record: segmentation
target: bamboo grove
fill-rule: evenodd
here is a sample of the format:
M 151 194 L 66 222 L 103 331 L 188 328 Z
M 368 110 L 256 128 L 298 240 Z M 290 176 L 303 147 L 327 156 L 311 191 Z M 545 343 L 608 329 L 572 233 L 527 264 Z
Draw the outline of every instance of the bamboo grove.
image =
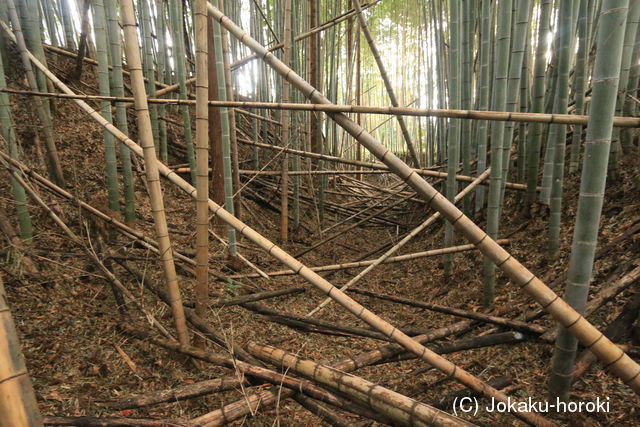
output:
M 230 423 L 290 399 L 330 425 L 349 425 L 344 414 L 393 425 L 470 425 L 474 417 L 378 385 L 353 373 L 359 368 L 415 358 L 481 397 L 510 402 L 505 386 L 484 380 L 480 372 L 445 356 L 456 351 L 532 340 L 551 346 L 543 382 L 536 385 L 550 398 L 568 401 L 585 359 L 598 360 L 623 390 L 640 393 L 640 365 L 615 343 L 616 337 L 587 318 L 640 279 L 637 267 L 597 292 L 593 288 L 608 189 L 628 185 L 637 191 L 640 61 L 640 2 L 629 0 L 172 0 L 5 0 L 0 3 L 0 159 L 7 209 L 0 210 L 0 226 L 27 273 L 37 270 L 29 258 L 44 218 L 98 270 L 117 303 L 120 333 L 202 362 L 232 370 L 227 376 L 174 389 L 166 399 L 159 392 L 108 403 L 109 410 L 125 409 L 241 389 L 242 399 L 185 420 L 146 419 L 135 425 L 216 425 Z M 0 277 L 0 425 L 129 425 L 120 419 L 41 416 L 20 347 L 5 288 L 20 286 Z M 386 341 L 382 346 L 331 361 L 327 356 L 312 361 L 281 347 L 267 333 L 257 336 L 270 342 L 230 342 L 225 330 L 214 326 L 212 307 L 240 306 L 259 318 L 307 331 Z M 363 284 L 379 267 L 438 257 L 442 289 L 453 285 L 460 276 L 460 253 L 477 253 L 479 262 L 471 267 L 479 301 L 461 301 L 462 308 L 375 292 Z M 70 165 L 65 156 L 70 147 L 63 113 L 72 109 L 101 134 L 100 171 Z M 363 302 L 374 298 L 463 318 L 438 328 L 413 332 Z M 543 222 L 544 236 L 538 238 L 547 272 L 510 250 L 515 240 L 503 230 L 513 215 L 525 225 Z M 358 257 L 311 266 L 348 233 L 365 233 L 380 228 L 392 239 L 373 251 L 358 250 Z M 126 256 L 117 256 L 116 236 L 134 242 L 161 279 L 158 285 Z M 311 302 L 304 315 L 285 314 L 264 304 L 264 300 L 302 294 Z M 499 310 L 507 286 L 538 307 L 518 314 Z M 97 173 L 105 201 L 86 200 L 77 173 Z M 558 421 L 544 412 L 518 411 L 508 415 L 531 425 L 551 425 Z M 169 307 L 171 325 L 153 309 L 126 276 Z M 74 223 L 52 198 L 68 201 L 70 212 L 83 212 L 100 230 Z M 339 305 L 358 319 L 348 326 L 321 319 Z M 439 247 L 404 253 L 428 234 L 442 240 Z M 177 233 L 175 201 L 191 213 L 187 229 Z M 25 132 L 16 104 L 29 113 L 30 134 Z M 258 208 L 278 217 L 266 227 Z M 296 286 L 275 285 L 286 277 L 296 277 Z M 479 335 L 465 335 L 480 325 L 492 327 Z M 534 323 L 548 313 L 553 326 Z M 359 270 L 339 284 L 343 271 Z M 575 201 L 566 194 L 579 184 Z

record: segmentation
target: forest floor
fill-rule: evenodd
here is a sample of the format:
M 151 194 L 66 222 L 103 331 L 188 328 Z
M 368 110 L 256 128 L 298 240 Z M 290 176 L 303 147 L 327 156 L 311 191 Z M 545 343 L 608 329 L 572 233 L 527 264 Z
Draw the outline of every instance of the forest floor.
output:
M 230 375 L 230 371 L 213 365 L 193 364 L 152 344 L 131 337 L 118 328 L 121 319 L 106 281 L 79 248 L 74 246 L 39 207 L 30 205 L 36 235 L 26 251 L 41 272 L 33 277 L 24 272 L 14 250 L 2 240 L 0 267 L 42 414 L 53 416 L 120 416 L 163 419 L 190 419 L 243 398 L 242 391 L 229 391 L 180 402 L 118 412 L 104 406 L 105 401 Z M 443 275 L 442 256 L 381 265 L 357 284 L 360 289 L 482 312 L 482 256 L 475 250 L 454 255 L 454 272 L 448 280 Z M 271 344 L 313 360 L 328 362 L 378 347 L 385 342 L 350 336 L 336 336 L 300 331 L 272 322 L 240 306 L 212 309 L 206 319 L 231 342 Z M 547 216 L 544 210 L 532 219 L 522 217 L 518 191 L 507 191 L 501 235 L 511 238 L 508 250 L 557 292 L 562 292 L 567 270 L 578 191 L 578 175 L 567 176 L 563 217 L 561 257 L 550 264 L 546 257 Z M 522 343 L 493 346 L 447 354 L 447 358 L 485 381 L 504 375 L 511 380 L 510 396 L 545 401 L 553 344 L 528 336 Z M 55 129 L 70 191 L 84 201 L 99 201 L 104 195 L 102 132 L 71 101 L 55 101 Z M 550 419 L 568 425 L 633 425 L 640 420 L 637 395 L 598 365 L 576 382 L 570 398 L 575 401 L 611 400 L 609 413 L 547 414 Z M 409 360 L 359 369 L 354 374 L 434 406 L 463 387 L 426 367 L 425 362 Z M 633 184 L 640 171 L 626 159 L 618 184 L 610 186 L 605 203 L 599 242 L 600 249 L 640 220 L 640 200 Z M 308 288 L 304 293 L 262 301 L 272 309 L 303 316 L 325 298 L 298 276 L 283 276 L 270 279 L 243 279 L 233 285 L 211 280 L 212 295 L 219 296 L 300 286 Z M 396 226 L 383 227 L 365 224 L 302 257 L 303 263 L 312 266 L 350 261 L 397 237 Z M 460 321 L 451 316 L 352 293 L 349 295 L 395 325 L 428 330 Z M 195 227 L 194 205 L 187 196 L 163 180 L 166 207 L 174 246 L 185 253 L 192 253 Z M 596 262 L 593 283 L 595 292 L 638 265 L 638 234 L 616 244 Z M 237 421 L 251 425 L 318 425 L 320 420 L 289 399 L 272 408 L 260 408 L 258 416 Z M 127 257 L 134 268 L 159 285 L 164 284 L 154 254 L 115 234 L 108 247 Z M 499 273 L 493 312 L 508 312 L 507 317 L 521 319 L 537 306 Z M 35 120 L 29 98 L 12 95 L 14 118 L 26 158 L 36 159 L 33 142 Z M 114 263 L 114 273 L 164 325 L 172 325 L 170 310 L 149 293 L 127 271 Z M 41 190 L 44 198 L 78 234 L 86 235 L 92 220 L 76 206 Z M 277 242 L 278 215 L 247 199 L 245 220 L 260 233 Z M 442 220 L 411 241 L 400 254 L 443 247 Z M 608 325 L 637 290 L 632 286 L 589 318 L 598 328 Z M 138 219 L 134 227 L 153 238 L 151 215 L 141 179 L 136 179 Z M 285 268 L 242 238 L 240 252 L 266 272 Z M 322 311 L 318 318 L 343 325 L 368 327 L 334 303 Z M 483 425 L 516 424 L 514 416 L 480 411 L 476 416 L 458 414 L 470 421 Z M 433 212 L 416 202 L 402 205 L 402 222 L 416 225 Z M 317 241 L 317 236 L 300 229 L 283 248 L 294 254 Z M 212 271 L 229 274 L 223 246 L 211 241 Z M 0 181 L 2 209 L 11 217 L 13 212 L 7 178 Z M 345 284 L 359 269 L 338 271 L 326 277 L 335 285 Z M 191 301 L 194 278 L 179 269 L 183 296 Z M 396 183 L 392 176 L 372 176 L 365 178 L 379 187 Z M 312 231 L 317 229 L 313 211 L 304 211 L 303 220 Z M 476 336 L 490 329 L 491 325 L 479 325 L 465 336 Z M 535 323 L 553 329 L 555 324 L 547 315 Z M 96 93 L 93 83 L 76 87 L 86 93 Z M 179 138 L 180 129 L 168 124 L 170 138 Z M 138 321 L 146 321 L 131 306 L 130 315 Z M 243 264 L 234 266 L 238 272 L 253 272 Z M 58 58 L 56 65 L 64 70 L 69 64 Z M 628 335 L 620 344 L 636 345 Z M 23 83 L 13 80 L 12 87 L 24 89 Z M 346 200 L 333 195 L 329 199 L 343 204 Z M 185 159 L 171 158 L 170 164 L 183 163 Z M 364 419 L 348 418 L 355 425 Z M 213 351 L 224 351 L 212 344 Z

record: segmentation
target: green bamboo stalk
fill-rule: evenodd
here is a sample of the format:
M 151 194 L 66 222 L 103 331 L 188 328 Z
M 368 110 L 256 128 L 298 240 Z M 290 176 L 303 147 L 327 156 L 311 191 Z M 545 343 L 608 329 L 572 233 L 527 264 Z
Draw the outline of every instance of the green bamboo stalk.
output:
M 65 37 L 65 46 L 68 50 L 72 51 L 76 49 L 75 36 L 75 30 L 73 24 L 73 20 L 71 14 L 70 4 L 72 0 L 60 0 L 60 6 L 62 19 L 62 23 Z
M 107 16 L 107 25 L 111 55 L 111 90 L 114 96 L 124 96 L 124 87 L 122 63 L 122 56 L 121 33 L 116 8 L 117 0 L 104 0 L 105 11 Z M 135 187 L 133 177 L 131 154 L 130 149 L 124 144 L 120 144 L 120 159 L 122 167 L 122 175 L 124 187 L 124 218 L 126 223 L 131 225 L 135 220 Z M 115 107 L 116 117 L 116 124 L 119 129 L 126 134 L 128 134 L 128 127 L 127 110 L 125 104 L 121 103 L 117 103 Z
M 525 43 L 525 49 L 520 80 L 520 112 L 525 113 L 530 110 L 530 76 L 531 52 L 531 43 Z M 525 183 L 525 169 L 528 145 L 528 127 L 526 123 L 520 123 L 518 130 L 517 174 L 516 181 L 519 183 Z M 534 2 L 530 2 L 531 9 L 529 15 L 531 18 Z M 528 29 L 526 34 L 530 37 Z
M 472 24 L 473 20 L 472 13 L 472 2 L 465 0 L 462 4 L 462 41 L 461 50 L 462 58 L 461 62 L 462 72 L 461 107 L 464 109 L 472 109 L 472 76 L 473 72 L 472 68 L 473 54 L 473 34 Z M 469 176 L 471 175 L 471 139 L 467 135 L 471 135 L 472 124 L 469 120 L 460 122 L 461 134 L 466 136 L 460 139 L 460 156 L 462 164 L 463 173 Z M 470 215 L 472 208 L 470 197 L 466 197 L 463 201 L 463 210 L 466 215 Z
M 583 313 L 587 299 L 597 244 L 598 232 L 607 176 L 607 167 L 612 135 L 612 118 L 615 111 L 623 48 L 625 24 L 629 0 L 604 0 L 602 5 L 592 86 L 592 103 L 599 107 L 591 109 L 587 131 L 578 205 L 567 282 L 565 289 L 565 299 L 578 313 Z M 568 398 L 577 346 L 577 341 L 565 327 L 559 327 L 553 358 L 549 386 L 550 396 Z
M 49 172 L 55 183 L 61 187 L 65 188 L 64 178 L 55 142 L 53 128 L 50 116 L 46 106 L 46 103 L 39 99 L 33 99 L 42 128 L 47 152 L 47 164 Z M 7 0 L 8 14 L 13 26 L 17 46 L 20 53 L 27 80 L 31 90 L 38 91 L 40 87 L 28 56 L 28 52 L 23 33 L 19 17 L 13 0 Z M 45 83 L 44 90 L 47 90 Z
M 109 67 L 107 50 L 108 50 L 105 12 L 103 0 L 93 0 L 91 6 L 96 46 L 96 50 L 98 63 L 98 79 L 100 95 L 106 96 L 110 96 Z M 108 199 L 108 207 L 114 212 L 120 212 L 117 170 L 117 161 L 114 136 L 109 132 L 104 129 L 103 134 L 105 155 L 106 177 L 106 183 Z M 101 104 L 102 116 L 109 121 L 113 121 L 111 109 L 111 104 L 104 100 Z
M 512 12 L 512 0 L 503 0 L 499 4 L 496 39 L 493 93 L 492 109 L 505 110 L 507 101 L 507 87 L 509 66 L 510 38 L 510 32 Z M 505 122 L 491 122 L 491 171 L 489 189 L 487 213 L 487 234 L 493 239 L 497 239 L 499 227 L 500 213 L 500 199 L 502 188 L 502 169 Z M 489 306 L 493 303 L 495 283 L 495 264 L 485 257 L 483 271 L 484 293 L 483 301 L 485 306 Z
M 550 258 L 554 259 L 559 256 L 562 203 L 564 178 L 567 126 L 563 125 L 551 125 L 549 143 L 555 145 L 554 151 L 553 174 L 551 183 L 549 229 L 548 252 Z M 575 28 L 573 18 L 573 5 L 576 0 L 568 0 L 561 3 L 558 29 L 559 33 L 558 88 L 555 96 L 554 113 L 563 114 L 567 113 L 569 94 L 569 74 L 571 66 L 572 48 L 572 39 Z
M 194 26 L 195 31 L 194 36 L 196 51 L 196 157 L 198 170 L 195 183 L 197 193 L 196 198 L 196 286 L 195 290 L 196 312 L 199 316 L 205 315 L 208 309 L 209 293 L 208 279 L 209 213 L 208 209 L 209 189 L 209 160 L 208 155 L 209 151 L 208 94 L 209 81 L 208 76 L 208 52 L 207 29 L 209 20 L 206 5 L 206 0 L 196 0 L 194 6 L 195 21 Z
M 225 199 L 224 207 L 229 213 L 234 214 L 234 196 L 232 172 L 231 150 L 229 114 L 228 108 L 220 108 L 222 135 L 223 173 L 224 177 Z M 224 65 L 222 48 L 221 27 L 216 21 L 213 25 L 216 63 L 218 95 L 220 101 L 226 101 L 227 90 L 225 82 Z M 237 245 L 236 230 L 231 227 L 227 227 L 228 249 L 231 256 L 237 255 Z
M 631 64 L 640 14 L 640 2 L 632 1 L 629 4 L 629 9 L 626 26 L 621 65 L 619 85 L 620 90 L 618 96 L 616 108 L 616 114 L 622 115 L 626 103 L 636 102 L 627 99 L 627 89 L 629 80 Z M 631 150 L 630 138 L 624 138 L 624 146 L 622 145 L 621 130 L 614 127 L 612 141 L 612 153 L 609 166 L 610 176 L 615 178 L 618 174 L 618 167 L 623 149 L 628 154 Z
M 534 71 L 534 84 L 532 94 L 532 112 L 542 113 L 544 110 L 544 102 L 546 78 L 546 68 L 547 38 L 549 31 L 549 23 L 551 12 L 552 0 L 541 0 L 537 35 L 538 35 L 535 54 Z M 535 123 L 532 127 L 532 135 L 530 148 L 527 152 L 527 187 L 525 205 L 525 213 L 530 215 L 530 210 L 533 206 L 537 193 L 536 189 L 538 181 L 538 176 L 540 161 L 540 153 L 544 126 L 540 123 Z
M 515 0 L 514 5 L 516 11 L 513 17 L 515 21 L 513 26 L 511 50 L 507 88 L 507 99 L 506 110 L 510 112 L 514 112 L 518 110 L 518 97 L 520 89 L 520 80 L 522 73 L 522 66 L 524 58 L 525 46 L 529 34 L 530 6 L 530 0 Z M 503 203 L 506 180 L 507 182 L 510 163 L 510 155 L 515 125 L 513 121 L 505 123 L 505 133 L 502 150 L 502 179 L 500 201 L 500 207 Z
M 490 46 L 492 26 L 491 0 L 482 0 L 481 9 L 481 24 L 479 48 L 480 50 L 480 64 L 477 93 L 479 110 L 487 110 L 489 107 L 489 95 L 490 71 L 489 65 L 491 53 L 491 44 Z M 475 135 L 477 147 L 477 168 L 476 175 L 480 175 L 486 170 L 487 138 L 487 132 L 488 122 L 484 120 L 477 122 L 476 133 Z M 486 190 L 482 185 L 476 188 L 475 198 L 475 212 L 480 211 L 484 205 Z
M 185 73 L 186 68 L 185 59 L 186 58 L 185 49 L 184 29 L 182 20 L 183 14 L 183 9 L 182 0 L 170 0 L 170 14 L 172 26 L 172 36 L 175 53 L 174 57 L 176 64 L 176 76 L 179 86 L 179 99 L 188 99 L 188 94 Z M 196 180 L 197 167 L 195 157 L 190 117 L 189 112 L 189 107 L 183 104 L 180 108 L 182 115 L 184 134 L 184 142 L 186 146 L 187 158 L 191 172 L 191 182 L 195 184 Z
M 169 83 L 165 78 L 167 67 L 168 69 L 167 44 L 165 39 L 166 35 L 164 0 L 156 0 L 156 12 L 155 19 L 156 37 L 158 49 L 156 57 L 156 80 L 162 84 Z M 158 135 L 160 155 L 161 160 L 166 163 L 168 159 L 167 134 L 166 120 L 162 120 L 166 114 L 166 109 L 164 105 L 158 105 Z
M 463 56 L 461 51 L 463 34 L 461 6 L 459 0 L 449 0 L 449 73 L 449 108 L 460 108 L 462 94 L 461 90 L 463 85 L 461 68 Z M 460 143 L 462 124 L 458 119 L 450 119 L 447 146 L 448 150 L 447 163 L 446 198 L 453 202 L 458 191 L 458 187 L 455 175 L 458 168 L 460 153 Z M 452 247 L 454 240 L 454 230 L 451 224 L 445 223 L 445 232 L 444 247 Z M 443 258 L 445 281 L 451 276 L 453 256 L 449 254 Z
M 8 93 L 4 92 L 0 92 L 0 128 L 1 134 L 6 142 L 9 154 L 12 158 L 17 160 L 19 157 L 18 147 L 16 135 L 11 116 L 11 110 Z M 18 181 L 11 176 L 11 184 L 19 226 L 21 238 L 26 240 L 32 238 L 33 234 L 32 225 L 28 207 L 28 203 L 25 191 Z M 6 89 L 5 68 L 0 55 L 0 89 Z M 22 174 L 18 169 L 15 173 Z
M 627 86 L 627 94 L 637 98 L 638 87 L 640 83 L 640 24 L 636 32 L 636 36 L 631 63 L 631 67 L 629 75 L 629 80 Z M 627 101 L 624 106 L 623 111 L 624 115 L 630 117 L 637 116 L 637 103 Z M 625 129 L 621 131 L 622 146 L 627 146 L 633 143 L 633 137 L 634 131 Z
M 584 102 L 587 83 L 587 64 L 588 48 L 590 45 L 589 35 L 590 31 L 590 20 L 588 14 L 588 6 L 589 0 L 579 0 L 578 23 L 578 47 L 574 78 L 575 92 L 575 114 L 584 115 Z M 583 127 L 582 125 L 577 125 L 573 127 L 572 143 L 571 146 L 569 171 L 574 172 L 578 170 Z

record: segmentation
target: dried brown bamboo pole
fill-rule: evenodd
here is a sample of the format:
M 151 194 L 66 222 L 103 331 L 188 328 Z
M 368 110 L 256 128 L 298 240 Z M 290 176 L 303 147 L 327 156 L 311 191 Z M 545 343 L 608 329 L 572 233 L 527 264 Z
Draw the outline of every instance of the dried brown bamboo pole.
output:
M 2 278 L 0 275 L 0 416 L 2 425 L 21 427 L 33 426 L 37 427 L 43 425 L 36 399 L 34 389 L 25 364 L 15 326 L 7 300 Z
M 276 110 L 323 112 L 328 114 L 335 113 L 373 114 L 390 115 L 402 115 L 418 117 L 430 117 L 475 120 L 501 121 L 525 123 L 561 124 L 566 125 L 587 125 L 589 116 L 583 115 L 512 112 L 475 110 L 440 109 L 401 107 L 380 107 L 349 105 L 263 102 L 245 101 L 209 101 L 209 105 L 213 107 L 250 108 Z M 7 88 L 3 92 L 65 99 L 75 99 L 116 102 L 130 102 L 134 99 L 130 97 L 101 96 L 97 95 L 63 94 L 33 91 L 25 91 Z M 624 128 L 640 128 L 640 117 L 615 116 L 613 126 Z M 195 99 L 175 99 L 147 98 L 148 103 L 152 103 L 172 105 L 195 105 Z M 281 125 L 281 122 L 265 119 L 277 125 Z M 241 112 L 251 116 L 251 112 Z
M 195 383 L 166 390 L 149 392 L 144 394 L 123 398 L 116 400 L 99 402 L 100 404 L 112 409 L 120 410 L 137 408 L 155 405 L 167 402 L 175 402 L 195 398 L 206 395 L 239 388 L 243 382 L 234 376 L 229 376 L 209 380 L 201 381 Z
M 280 184 L 281 188 L 280 201 L 280 240 L 285 243 L 288 239 L 289 217 L 288 197 L 289 177 L 289 155 L 284 151 L 282 151 Z M 285 0 L 284 7 L 284 29 L 283 60 L 286 65 L 290 67 L 291 59 L 291 30 L 292 0 Z M 280 119 L 282 124 L 281 131 L 280 145 L 285 148 L 288 148 L 290 135 L 290 112 L 287 110 L 283 110 Z M 290 85 L 287 79 L 282 79 L 282 103 L 288 103 L 290 98 Z
M 45 425 L 52 426 L 98 426 L 107 427 L 112 426 L 116 427 L 127 426 L 152 427 L 173 427 L 188 426 L 187 421 L 172 419 L 152 419 L 125 417 L 84 417 L 86 416 L 71 417 L 45 416 L 43 419 Z
M 376 63 L 387 92 L 390 101 L 393 107 L 399 107 L 399 105 L 392 85 L 383 62 L 365 20 L 359 0 L 352 0 L 353 7 L 356 12 L 360 28 L 368 44 Z M 405 122 L 403 116 L 397 116 L 398 123 L 415 167 L 420 168 L 420 162 Z
M 421 224 L 412 230 L 403 238 L 377 259 L 370 264 L 366 268 L 351 279 L 339 289 L 343 292 L 361 279 L 378 265 L 385 262 L 396 252 L 422 231 L 432 224 L 441 216 L 437 211 Z M 487 168 L 481 175 L 477 177 L 474 181 L 455 196 L 453 203 L 457 203 L 474 189 L 490 175 L 491 168 Z M 330 297 L 323 301 L 315 308 L 306 315 L 311 316 L 316 313 L 331 302 Z M 455 252 L 446 252 L 447 255 Z M 440 250 L 442 254 L 444 251 Z
M 189 343 L 189 335 L 186 323 L 181 297 L 168 230 L 158 167 L 150 119 L 149 110 L 147 105 L 137 33 L 137 29 L 132 0 L 120 0 L 120 7 L 122 26 L 124 31 L 125 53 L 131 75 L 131 84 L 135 100 L 139 139 L 142 147 L 152 212 L 155 225 L 156 239 L 159 245 L 160 256 L 168 290 L 171 300 L 171 307 L 176 329 L 180 343 L 185 345 Z
M 34 99 L 36 110 L 41 126 L 47 152 L 47 164 L 48 170 L 55 183 L 65 188 L 65 182 L 57 150 L 51 118 L 41 99 Z M 38 91 L 39 87 L 29 57 L 19 17 L 15 5 L 14 0 L 7 0 L 8 12 L 13 28 L 15 36 L 15 42 L 21 57 L 28 84 L 32 91 Z
M 416 252 L 387 258 L 380 263 L 392 263 L 405 261 L 453 253 L 457 253 L 474 250 L 475 246 L 471 244 L 467 244 L 426 251 Z M 377 259 L 373 260 L 369 260 L 356 262 L 352 262 L 313 267 L 309 267 L 312 271 L 319 272 L 333 271 L 354 268 L 369 266 L 379 260 Z M 274 271 L 266 272 L 267 276 L 273 277 L 291 275 L 295 275 L 297 272 L 290 270 L 278 270 Z M 246 274 L 238 274 L 226 276 L 228 278 L 234 279 L 249 278 L 257 278 L 262 276 L 256 273 L 248 273 Z M 502 239 L 498 241 L 501 245 L 506 245 L 510 243 L 510 239 Z
M 271 346 L 264 346 L 250 341 L 246 347 L 252 354 L 261 359 L 283 368 L 293 371 L 321 384 L 337 390 L 366 405 L 404 425 L 464 426 L 472 424 L 446 413 L 420 403 L 412 399 L 357 377 L 297 356 Z
M 206 0 L 195 0 L 195 36 L 196 58 L 196 141 L 195 147 L 197 171 L 195 184 L 196 188 L 196 267 L 195 310 L 197 315 L 202 316 L 207 312 L 209 299 L 208 281 L 209 223 L 208 201 L 209 197 L 209 161 L 208 154 L 209 150 L 208 93 L 208 47 L 207 34 L 208 16 L 206 8 Z M 204 340 L 197 343 L 204 346 Z
M 277 404 L 287 391 L 282 391 L 282 396 L 272 391 L 262 391 L 248 396 L 240 400 L 224 406 L 217 411 L 217 419 L 229 422 L 242 417 L 250 413 L 259 407 L 268 407 Z M 346 372 L 350 372 L 359 368 L 373 364 L 385 359 L 404 352 L 403 348 L 394 344 L 388 344 L 373 350 L 366 352 L 331 363 L 331 367 Z M 419 342 L 425 343 L 446 337 L 453 334 L 461 333 L 469 329 L 473 322 L 469 321 L 463 321 L 434 330 L 427 334 L 420 335 L 412 338 Z M 382 422 L 388 424 L 388 422 L 383 420 Z
M 489 259 L 493 262 L 518 286 L 535 300 L 586 347 L 592 351 L 610 370 L 637 393 L 640 393 L 640 366 L 607 338 L 531 272 L 505 250 L 428 183 L 362 128 L 343 114 L 331 114 L 330 117 L 335 121 L 423 197 L 448 221 Z M 330 285 L 326 291 L 345 307 L 362 309 L 360 317 L 371 325 L 391 335 L 408 350 L 428 361 L 435 367 L 451 375 L 466 385 L 498 400 L 507 399 L 504 394 L 486 385 L 459 367 L 454 370 L 454 365 L 430 352 L 405 335 L 398 333 L 396 329 L 358 304 L 353 306 L 351 298 L 344 298 L 343 294 Z M 265 60 L 276 72 L 287 79 L 314 103 L 330 105 L 330 101 L 293 71 L 287 67 L 217 9 L 208 3 L 209 13 L 243 43 Z M 547 423 L 537 415 L 520 413 L 518 415 L 536 422 Z M 306 275 L 306 271 L 301 264 L 300 271 Z

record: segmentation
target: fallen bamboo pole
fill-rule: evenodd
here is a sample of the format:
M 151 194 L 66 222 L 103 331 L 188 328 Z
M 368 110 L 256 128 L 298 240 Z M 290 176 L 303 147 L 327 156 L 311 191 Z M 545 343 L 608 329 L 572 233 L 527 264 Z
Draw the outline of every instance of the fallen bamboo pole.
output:
M 472 244 L 468 244 L 432 250 L 411 253 L 387 258 L 379 263 L 393 263 L 435 256 L 474 250 L 475 246 Z M 313 267 L 309 267 L 312 271 L 319 272 L 332 271 L 369 266 L 375 263 L 378 259 L 355 262 L 352 262 Z M 265 273 L 271 277 L 284 276 L 297 274 L 291 270 L 278 270 Z M 230 279 L 253 278 L 262 277 L 256 273 L 248 273 L 246 274 L 238 274 L 225 276 Z M 507 245 L 512 241 L 509 239 L 502 239 L 497 241 L 502 245 Z
M 379 107 L 352 105 L 293 103 L 258 102 L 246 101 L 208 101 L 208 106 L 223 108 L 250 108 L 257 109 L 323 112 L 328 114 L 349 113 L 390 115 L 424 117 L 429 117 L 512 122 L 572 125 L 588 125 L 588 115 L 510 112 L 478 110 L 440 109 L 401 107 Z M 27 91 L 5 88 L 4 92 L 24 95 L 39 96 L 67 99 L 79 99 L 87 101 L 132 102 L 134 98 L 128 97 L 104 96 L 97 95 L 63 94 L 33 91 Z M 640 127 L 640 117 L 615 116 L 613 127 L 633 128 Z M 195 100 L 187 99 L 173 99 L 147 98 L 148 103 L 174 105 L 195 105 Z
M 427 309 L 433 311 L 493 324 L 503 326 L 518 331 L 540 335 L 546 332 L 547 328 L 542 326 L 492 315 L 430 303 L 418 301 L 412 299 L 378 293 L 362 289 L 350 289 L 351 292 L 415 307 Z
M 168 402 L 177 402 L 195 398 L 210 394 L 231 390 L 238 388 L 244 383 L 235 376 L 229 376 L 214 379 L 196 382 L 196 383 L 165 390 L 149 392 L 144 394 L 114 400 L 97 402 L 101 405 L 113 409 L 120 410 L 137 408 L 155 405 Z
M 640 366 L 538 278 L 497 243 L 461 211 L 388 149 L 345 115 L 331 113 L 330 117 L 422 196 L 448 221 L 509 277 L 513 283 L 528 294 L 584 345 L 594 353 L 611 371 L 640 395 Z M 420 345 L 404 334 L 400 333 L 392 326 L 350 299 L 327 282 L 328 286 L 317 284 L 344 306 L 352 311 L 356 306 L 360 312 L 353 312 L 368 323 L 393 337 L 407 349 L 467 386 L 497 400 L 506 402 L 507 396 L 480 381 L 469 373 Z M 240 28 L 209 2 L 208 7 L 209 14 L 245 45 L 255 52 L 282 77 L 287 79 L 315 104 L 331 105 L 330 101 Z M 549 424 L 547 420 L 536 414 L 522 412 L 514 415 L 534 423 Z M 300 263 L 299 268 L 303 276 L 313 274 Z

